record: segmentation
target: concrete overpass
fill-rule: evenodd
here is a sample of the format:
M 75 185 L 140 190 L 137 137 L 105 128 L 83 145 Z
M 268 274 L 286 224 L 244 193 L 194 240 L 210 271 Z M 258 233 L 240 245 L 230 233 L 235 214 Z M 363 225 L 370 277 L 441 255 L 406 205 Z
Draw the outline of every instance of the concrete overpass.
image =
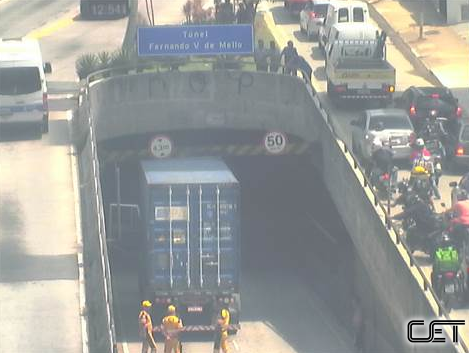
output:
M 384 336 L 391 340 L 396 351 L 431 352 L 456 352 L 456 348 L 451 345 L 439 346 L 409 346 L 406 342 L 406 323 L 413 318 L 430 318 L 438 316 L 438 305 L 428 290 L 424 290 L 424 283 L 415 266 L 409 266 L 410 259 L 402 244 L 397 242 L 397 234 L 387 228 L 384 210 L 378 203 L 346 145 L 337 138 L 326 114 L 320 108 L 319 102 L 313 89 L 298 78 L 260 73 L 231 71 L 145 73 L 107 78 L 91 83 L 80 99 L 79 111 L 75 121 L 81 146 L 90 140 L 87 136 L 88 116 L 94 126 L 92 139 L 97 141 L 98 156 L 102 149 L 112 150 L 113 142 L 127 138 L 128 145 L 143 157 L 142 153 L 153 135 L 162 133 L 171 135 L 183 131 L 208 131 L 215 132 L 220 130 L 243 131 L 281 131 L 310 145 L 311 161 L 323 171 L 323 179 L 350 235 L 358 256 L 353 264 L 354 272 L 353 279 L 367 309 L 375 313 L 373 332 L 369 333 L 375 337 L 376 348 L 385 346 L 381 341 Z

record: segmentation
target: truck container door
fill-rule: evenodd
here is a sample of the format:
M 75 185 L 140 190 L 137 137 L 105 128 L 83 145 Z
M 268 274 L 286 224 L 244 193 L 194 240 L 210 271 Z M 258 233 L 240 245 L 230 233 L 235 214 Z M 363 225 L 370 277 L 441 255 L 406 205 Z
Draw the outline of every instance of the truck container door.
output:
M 184 289 L 188 287 L 188 240 L 187 233 L 189 221 L 188 200 L 187 188 L 183 185 L 172 186 L 153 188 L 151 200 L 153 201 L 153 221 L 149 222 L 150 243 L 152 248 L 151 257 L 152 266 L 148 266 L 154 271 L 150 275 L 157 289 Z

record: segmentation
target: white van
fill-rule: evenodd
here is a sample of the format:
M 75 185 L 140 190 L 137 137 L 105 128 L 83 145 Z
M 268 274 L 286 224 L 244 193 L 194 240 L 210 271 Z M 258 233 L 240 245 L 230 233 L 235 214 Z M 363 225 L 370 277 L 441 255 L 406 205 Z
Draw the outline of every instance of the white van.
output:
M 370 23 L 370 18 L 369 13 L 368 4 L 360 1 L 335 1 L 330 3 L 326 17 L 324 21 L 324 24 L 320 29 L 318 42 L 321 49 L 325 49 L 332 26 L 339 23 Z
M 0 38 L 0 125 L 28 125 L 37 129 L 42 133 L 48 133 L 48 119 L 49 115 L 47 98 L 47 89 L 45 77 L 45 73 L 51 73 L 51 67 L 50 63 L 43 64 L 40 48 L 37 40 L 22 38 Z
M 330 47 L 333 42 L 337 40 L 374 40 L 378 38 L 380 34 L 379 28 L 371 23 L 337 23 L 331 28 L 326 46 L 326 53 L 329 52 Z

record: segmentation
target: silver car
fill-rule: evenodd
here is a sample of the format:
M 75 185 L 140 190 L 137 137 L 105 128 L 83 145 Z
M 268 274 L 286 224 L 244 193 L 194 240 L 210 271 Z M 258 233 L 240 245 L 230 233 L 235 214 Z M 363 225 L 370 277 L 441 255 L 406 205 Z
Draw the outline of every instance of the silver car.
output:
M 309 40 L 317 39 L 319 34 L 319 28 L 323 25 L 326 14 L 327 16 L 327 11 L 329 3 L 329 0 L 309 0 L 304 9 L 300 13 L 300 31 L 306 35 Z
M 403 159 L 410 158 L 411 150 L 411 145 L 415 137 L 414 131 L 409 117 L 405 111 L 400 109 L 378 109 L 374 110 L 366 110 L 361 114 L 359 119 L 351 122 L 352 128 L 352 148 L 355 153 L 367 160 L 371 159 L 373 153 L 378 147 L 380 142 L 385 146 L 390 146 L 394 152 L 394 159 Z

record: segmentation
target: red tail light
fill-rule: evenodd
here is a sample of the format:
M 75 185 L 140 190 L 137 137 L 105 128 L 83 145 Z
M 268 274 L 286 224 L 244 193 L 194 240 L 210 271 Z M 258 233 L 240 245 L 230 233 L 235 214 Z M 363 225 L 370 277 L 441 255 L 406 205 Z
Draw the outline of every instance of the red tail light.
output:
M 464 155 L 464 147 L 462 145 L 458 145 L 456 149 L 455 153 L 457 156 L 461 156 Z
M 456 110 L 456 116 L 460 118 L 462 115 L 462 108 L 458 106 Z
M 444 276 L 449 279 L 453 279 L 455 277 L 455 273 L 453 272 L 446 272 L 445 271 Z
M 317 14 L 314 12 L 310 12 L 309 15 L 310 18 L 316 18 Z
M 383 181 L 388 181 L 390 179 L 390 175 L 388 173 L 386 173 L 384 174 L 379 178 Z
M 415 116 L 416 114 L 416 107 L 413 105 L 411 106 L 409 111 L 411 116 Z
M 48 98 L 47 93 L 43 93 L 43 108 L 44 112 L 47 112 L 48 110 Z
M 440 97 L 438 93 L 433 93 L 432 95 L 431 93 L 431 98 L 438 99 L 440 98 L 438 97 Z

